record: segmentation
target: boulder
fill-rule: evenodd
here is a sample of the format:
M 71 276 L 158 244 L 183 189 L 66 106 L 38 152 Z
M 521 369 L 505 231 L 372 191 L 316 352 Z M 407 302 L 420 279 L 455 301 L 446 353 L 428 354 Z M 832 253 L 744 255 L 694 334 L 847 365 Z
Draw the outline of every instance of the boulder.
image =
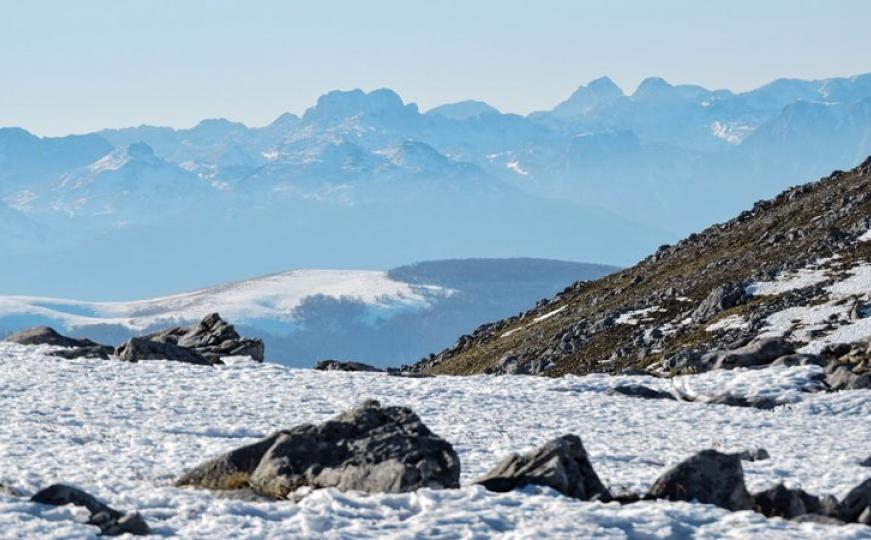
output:
M 794 347 L 783 338 L 776 337 L 774 338 L 764 338 L 755 340 L 741 347 L 728 351 L 717 351 L 705 356 L 704 361 L 711 365 L 711 369 L 727 369 L 757 367 L 767 365 L 780 358 L 794 353 Z
M 845 523 L 839 519 L 832 517 L 817 514 L 809 513 L 792 518 L 792 521 L 802 523 L 814 523 L 826 525 L 844 525 Z
M 564 435 L 527 454 L 515 454 L 508 457 L 476 482 L 491 491 L 504 492 L 530 484 L 550 487 L 565 495 L 583 500 L 612 500 L 611 494 L 602 483 L 595 472 L 579 437 L 575 435 Z
M 6 338 L 6 341 L 24 345 L 45 345 L 70 348 L 99 346 L 99 344 L 87 339 L 77 339 L 61 335 L 52 328 L 47 326 L 40 326 L 21 331 Z
M 295 490 L 302 487 L 394 493 L 411 491 L 421 488 L 459 488 L 460 461 L 452 446 L 429 430 L 414 412 L 405 407 L 383 407 L 376 401 L 370 400 L 320 425 L 308 424 L 277 432 L 258 442 L 238 449 L 198 466 L 178 480 L 178 486 L 196 486 L 214 489 L 250 489 L 257 493 L 275 498 L 285 498 Z
M 114 348 L 110 346 L 100 345 L 66 348 L 56 350 L 48 352 L 47 355 L 70 359 L 80 358 L 101 359 L 109 359 L 114 352 Z
M 738 454 L 725 454 L 709 448 L 700 452 L 680 463 L 660 476 L 648 492 L 647 498 L 688 501 L 696 501 L 707 504 L 712 504 L 731 510 L 745 510 L 753 508 L 753 501 L 745 486 L 741 461 Z
M 742 284 L 730 283 L 725 283 L 712 290 L 707 296 L 696 308 L 690 316 L 694 322 L 699 322 L 704 321 L 717 314 L 743 303 L 749 296 Z
M 322 371 L 334 371 L 357 372 L 380 372 L 382 370 L 370 365 L 364 363 L 351 361 L 323 360 L 317 362 L 314 369 Z
M 871 456 L 869 456 L 869 457 L 859 462 L 859 465 L 865 467 L 871 467 Z
M 729 393 L 727 393 L 709 398 L 704 401 L 709 404 L 718 404 L 736 407 L 742 407 L 755 408 L 765 410 L 769 410 L 773 409 L 781 404 L 776 399 L 762 396 L 742 396 Z
M 672 393 L 653 389 L 643 385 L 631 384 L 625 384 L 616 386 L 607 391 L 608 395 L 622 395 L 632 397 L 636 397 L 648 399 L 660 399 L 675 400 L 676 398 Z
M 779 357 L 771 363 L 771 366 L 782 366 L 787 367 L 813 365 L 824 367 L 826 364 L 826 360 L 821 356 L 813 354 L 789 354 Z
M 167 360 L 200 365 L 213 365 L 221 362 L 209 359 L 194 350 L 169 343 L 159 342 L 140 337 L 133 337 L 116 349 L 116 354 L 120 360 L 133 363 L 145 360 Z
M 871 371 L 866 371 L 859 373 L 855 373 L 853 369 L 848 365 L 835 363 L 835 365 L 830 364 L 827 367 L 826 382 L 832 391 L 847 390 L 856 390 L 860 389 L 871 388 Z
M 752 462 L 766 460 L 770 458 L 770 454 L 763 448 L 759 448 L 751 450 L 745 450 L 739 453 L 739 456 L 742 461 Z
M 808 494 L 802 490 L 787 488 L 781 483 L 764 491 L 753 495 L 753 504 L 754 510 L 768 517 L 781 517 L 789 519 L 808 513 L 808 509 L 805 504 L 805 499 L 816 499 L 812 495 Z
M 219 360 L 226 356 L 248 356 L 258 362 L 263 362 L 265 349 L 263 342 L 257 338 L 242 338 L 231 324 L 222 319 L 218 313 L 212 313 L 199 322 L 187 328 L 177 327 L 166 329 L 143 337 L 151 341 L 170 344 L 194 350 L 205 357 L 214 360 Z
M 85 507 L 90 513 L 90 517 L 87 523 L 99 527 L 101 536 L 115 536 L 123 534 L 142 535 L 149 535 L 149 526 L 138 512 L 124 513 L 114 509 L 82 490 L 71 486 L 60 484 L 54 484 L 40 491 L 31 497 L 32 502 L 56 506 L 71 504 Z
M 851 490 L 841 503 L 841 520 L 848 522 L 858 522 L 863 513 L 867 514 L 866 517 L 871 517 L 871 511 L 868 510 L 871 505 L 871 477 Z

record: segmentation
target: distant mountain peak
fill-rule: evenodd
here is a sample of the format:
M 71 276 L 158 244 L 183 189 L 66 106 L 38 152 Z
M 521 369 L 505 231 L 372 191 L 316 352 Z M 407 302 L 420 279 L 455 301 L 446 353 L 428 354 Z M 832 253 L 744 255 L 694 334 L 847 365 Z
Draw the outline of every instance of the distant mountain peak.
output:
M 417 104 L 405 104 L 399 95 L 390 89 L 382 88 L 367 93 L 359 89 L 347 91 L 335 90 L 319 97 L 315 106 L 307 110 L 303 116 L 303 121 L 338 120 L 363 115 L 390 116 L 394 115 L 398 116 L 409 113 L 418 114 Z
M 632 97 L 636 99 L 653 98 L 673 95 L 676 88 L 660 77 L 648 77 L 643 80 L 638 87 Z
M 601 77 L 592 81 L 585 86 L 581 86 L 565 101 L 556 106 L 553 111 L 558 117 L 567 118 L 584 116 L 604 105 L 611 104 L 624 97 L 622 90 L 608 77 Z
M 454 120 L 464 120 L 485 114 L 500 114 L 499 110 L 482 101 L 472 100 L 466 100 L 458 102 L 450 103 L 441 105 L 429 110 L 426 114 L 430 116 L 437 116 Z

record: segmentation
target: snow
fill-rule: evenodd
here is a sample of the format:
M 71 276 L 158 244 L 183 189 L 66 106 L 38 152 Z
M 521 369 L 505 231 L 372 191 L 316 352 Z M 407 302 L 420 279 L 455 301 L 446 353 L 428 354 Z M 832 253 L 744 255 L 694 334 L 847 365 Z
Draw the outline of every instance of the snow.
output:
M 865 232 L 865 233 L 858 237 L 858 240 L 862 242 L 871 242 L 871 229 Z
M 43 356 L 46 348 L 0 343 L 0 482 L 31 492 L 56 481 L 76 484 L 121 510 L 139 509 L 158 535 L 191 538 L 415 538 L 503 537 L 696 538 L 869 538 L 865 526 L 831 527 L 766 518 L 751 512 L 731 513 L 709 505 L 652 501 L 629 505 L 578 502 L 539 487 L 499 495 L 468 484 L 510 452 L 525 451 L 566 432 L 580 435 L 602 480 L 614 490 L 646 489 L 665 469 L 704 447 L 730 451 L 765 447 L 773 459 L 744 464 L 749 489 L 758 491 L 781 481 L 820 494 L 843 496 L 869 474 L 857 462 L 871 454 L 871 390 L 830 393 L 804 393 L 819 368 L 802 367 L 710 372 L 672 380 L 600 375 L 556 379 L 518 376 L 443 377 L 408 379 L 373 373 L 316 372 L 237 360 L 216 368 L 157 361 L 134 364 L 93 360 L 60 360 Z M 173 488 L 172 479 L 205 459 L 252 441 L 274 430 L 306 422 L 320 422 L 370 396 L 385 403 L 411 406 L 431 429 L 454 444 L 463 465 L 462 489 L 386 495 L 316 491 L 298 502 L 245 502 L 198 490 Z M 82 512 L 71 508 L 49 508 L 0 494 L 0 537 L 91 538 L 97 529 L 69 520 Z M 606 395 L 609 387 L 638 382 L 663 390 L 675 385 L 690 393 L 709 395 L 724 392 L 780 396 L 789 404 L 771 411 Z
M 860 263 L 849 270 L 846 275 L 836 280 L 825 288 L 828 298 L 826 302 L 788 308 L 772 314 L 767 317 L 762 337 L 781 336 L 788 335 L 792 341 L 807 343 L 798 351 L 806 353 L 819 353 L 827 344 L 838 343 L 848 343 L 862 340 L 871 339 L 871 317 L 866 313 L 861 313 L 859 319 L 850 319 L 849 314 L 853 307 L 855 301 L 871 302 L 871 263 Z
M 565 310 L 568 306 L 567 305 L 556 309 L 537 317 L 533 319 L 530 323 L 523 326 L 512 329 L 502 334 L 501 337 L 507 337 L 511 335 L 520 330 L 531 327 L 533 325 L 548 319 L 552 317 Z
M 749 327 L 748 321 L 743 317 L 739 315 L 730 315 L 712 324 L 709 325 L 704 329 L 708 332 L 722 331 L 740 329 L 744 329 Z
M 529 174 L 527 170 L 523 168 L 517 160 L 512 160 L 506 163 L 506 168 L 522 176 L 526 176 Z
M 803 268 L 795 272 L 782 274 L 772 281 L 762 282 L 754 282 L 747 287 L 747 292 L 752 295 L 765 296 L 772 296 L 782 294 L 790 291 L 803 289 L 823 282 L 827 280 L 826 269 L 815 266 Z
M 397 310 L 427 307 L 433 296 L 451 295 L 453 291 L 436 286 L 412 285 L 390 279 L 386 272 L 353 270 L 296 270 L 165 297 L 129 302 L 87 302 L 45 297 L 0 296 L 0 316 L 25 314 L 42 316 L 61 321 L 68 328 L 83 327 L 99 324 L 120 325 L 139 332 L 154 325 L 164 325 L 196 320 L 211 312 L 217 311 L 226 318 L 240 323 L 265 318 L 286 321 L 292 320 L 292 311 L 308 297 L 319 295 L 335 298 L 351 298 L 366 303 L 377 314 L 385 315 Z
M 618 324 L 633 325 L 637 325 L 642 322 L 646 322 L 647 317 L 646 316 L 654 313 L 667 311 L 666 310 L 657 306 L 653 306 L 647 308 L 631 311 L 621 314 L 614 322 Z

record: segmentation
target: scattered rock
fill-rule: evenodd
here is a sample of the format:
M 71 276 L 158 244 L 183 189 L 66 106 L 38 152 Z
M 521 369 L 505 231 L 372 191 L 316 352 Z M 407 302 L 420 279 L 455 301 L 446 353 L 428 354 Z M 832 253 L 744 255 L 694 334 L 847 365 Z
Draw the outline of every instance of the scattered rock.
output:
M 196 351 L 167 342 L 152 341 L 142 337 L 133 337 L 116 349 L 116 354 L 120 360 L 133 363 L 146 360 L 167 360 L 200 365 L 213 365 L 221 361 L 210 360 Z
M 753 462 L 766 460 L 770 458 L 770 454 L 763 448 L 758 448 L 751 450 L 745 450 L 739 453 L 739 456 L 742 461 L 746 461 Z
M 663 474 L 648 492 L 649 498 L 688 501 L 696 500 L 701 503 L 712 504 L 731 510 L 745 510 L 753 508 L 753 501 L 745 486 L 741 461 L 738 454 L 726 454 L 711 449 L 701 451 Z
M 871 518 L 871 511 L 868 510 L 871 505 L 871 477 L 851 490 L 841 504 L 841 519 L 847 522 L 859 522 L 864 513 L 866 518 Z M 862 523 L 871 524 L 871 519 Z
M 257 493 L 276 498 L 285 498 L 296 489 L 304 487 L 317 488 L 333 487 L 342 490 L 357 490 L 367 492 L 405 492 L 424 487 L 437 488 L 459 488 L 460 461 L 451 444 L 433 434 L 410 409 L 402 407 L 383 407 L 376 401 L 370 400 L 320 425 L 302 425 L 275 433 L 261 441 L 238 449 L 196 467 L 176 482 L 180 486 L 196 486 L 214 489 L 232 489 L 249 488 Z
M 115 536 L 127 533 L 134 535 L 146 535 L 150 532 L 147 524 L 138 512 L 123 513 L 108 506 L 83 490 L 71 486 L 60 484 L 55 484 L 40 491 L 31 497 L 31 502 L 57 506 L 71 504 L 87 508 L 90 513 L 88 524 L 100 527 L 100 534 L 106 536 Z
M 505 492 L 530 484 L 550 487 L 565 495 L 583 500 L 611 500 L 611 495 L 601 482 L 594 470 L 589 460 L 580 438 L 575 435 L 564 435 L 527 454 L 516 454 L 509 456 L 483 477 L 475 481 L 491 491 Z
M 315 370 L 326 371 L 366 372 L 381 372 L 382 370 L 373 366 L 364 363 L 352 361 L 322 360 L 315 365 Z
M 674 400 L 677 398 L 670 392 L 656 390 L 643 385 L 634 385 L 620 385 L 610 389 L 607 393 L 610 395 L 620 395 L 650 399 L 661 399 Z
M 219 360 L 227 356 L 249 356 L 257 362 L 263 362 L 265 349 L 263 342 L 259 339 L 243 338 L 238 334 L 233 326 L 221 318 L 218 313 L 212 313 L 198 323 L 186 328 L 178 327 L 166 329 L 143 337 L 151 341 L 171 344 L 190 349 L 211 360 Z
M 769 410 L 773 409 L 781 404 L 776 399 L 762 396 L 743 396 L 727 393 L 715 397 L 707 398 L 705 402 L 711 404 L 717 404 L 738 407 L 742 407 L 755 408 L 765 410 Z

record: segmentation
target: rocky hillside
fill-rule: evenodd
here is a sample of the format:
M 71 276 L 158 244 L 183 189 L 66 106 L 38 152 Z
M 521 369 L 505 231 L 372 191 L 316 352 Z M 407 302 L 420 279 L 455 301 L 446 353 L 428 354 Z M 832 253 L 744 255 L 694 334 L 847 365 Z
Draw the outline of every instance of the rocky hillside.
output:
M 671 246 L 665 245 L 636 266 L 594 281 L 576 283 L 552 298 L 517 316 L 482 326 L 460 338 L 454 346 L 411 367 L 411 371 L 442 374 L 519 373 L 558 375 L 569 373 L 616 372 L 634 367 L 662 373 L 690 370 L 706 352 L 735 349 L 761 337 L 781 337 L 790 348 L 802 353 L 816 353 L 871 336 L 871 158 L 850 172 L 837 171 L 819 181 L 789 189 L 771 200 L 761 201 L 728 222 L 714 225 Z

